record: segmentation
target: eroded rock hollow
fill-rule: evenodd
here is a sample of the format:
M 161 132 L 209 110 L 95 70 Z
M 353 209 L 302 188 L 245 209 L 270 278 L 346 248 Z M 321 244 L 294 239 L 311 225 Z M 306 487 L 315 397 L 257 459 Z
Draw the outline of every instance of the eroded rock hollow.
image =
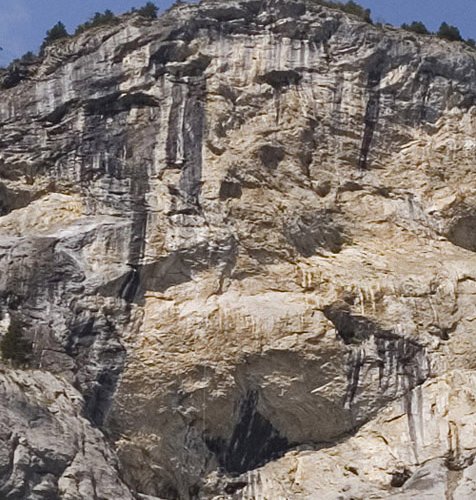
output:
M 176 6 L 153 22 L 125 15 L 118 25 L 93 29 L 47 48 L 44 57 L 0 91 L 0 333 L 18 362 L 5 361 L 0 369 L 0 497 L 11 500 L 92 499 L 366 499 L 370 498 L 466 500 L 476 497 L 476 216 L 476 52 L 467 46 L 367 22 L 308 0 L 244 0 Z

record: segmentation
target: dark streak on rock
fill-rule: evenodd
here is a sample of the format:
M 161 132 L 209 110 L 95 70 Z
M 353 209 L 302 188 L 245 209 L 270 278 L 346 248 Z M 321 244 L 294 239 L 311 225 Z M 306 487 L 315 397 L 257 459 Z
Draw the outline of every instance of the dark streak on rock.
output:
M 359 169 L 363 170 L 367 168 L 368 164 L 368 157 L 375 130 L 378 120 L 380 108 L 380 91 L 378 87 L 380 83 L 382 71 L 380 67 L 382 65 L 378 65 L 369 73 L 368 82 L 368 87 L 369 97 L 364 118 L 364 129 L 358 163 Z
M 208 439 L 207 444 L 209 448 L 216 456 L 221 468 L 230 475 L 235 476 L 245 473 L 281 456 L 290 448 L 290 444 L 286 438 L 282 437 L 269 421 L 258 412 L 257 407 L 259 396 L 257 392 L 249 392 L 240 404 L 239 416 L 231 437 L 228 443 L 221 439 Z
M 149 190 L 148 164 L 153 156 L 153 144 L 148 144 L 139 152 L 133 147 L 138 138 L 134 134 L 149 133 L 148 129 L 137 131 L 125 126 L 131 108 L 146 108 L 158 106 L 158 101 L 153 97 L 141 92 L 121 94 L 110 89 L 105 97 L 85 102 L 85 125 L 82 140 L 77 152 L 81 163 L 81 187 L 87 193 L 91 188 L 91 184 L 99 181 L 110 185 L 108 196 L 95 201 L 130 219 L 130 228 L 127 261 L 130 271 L 122 282 L 122 287 L 115 288 L 115 296 L 123 299 L 126 303 L 134 301 L 140 288 L 140 269 L 144 253 L 148 214 L 146 195 Z M 101 426 L 105 423 L 114 391 L 125 362 L 125 350 L 120 340 L 119 328 L 128 322 L 130 307 L 108 312 L 83 310 L 73 316 L 70 322 L 70 332 L 66 348 L 67 353 L 76 361 L 76 384 L 84 394 L 86 405 L 86 414 L 96 425 Z M 114 127 L 108 126 L 105 117 L 114 119 Z M 147 127 L 155 127 L 152 121 Z M 107 315 L 114 315 L 114 320 Z
M 365 356 L 365 352 L 360 349 L 354 349 L 349 354 L 349 358 L 347 366 L 348 370 L 347 376 L 348 382 L 345 399 L 345 405 L 350 405 L 353 401 L 356 395 L 359 384 L 360 378 L 360 373 L 364 363 L 363 359 Z
M 198 207 L 201 188 L 202 162 L 202 150 L 205 121 L 205 117 L 204 104 L 206 96 L 206 88 L 205 81 L 200 81 L 197 85 L 189 89 L 190 94 L 185 105 L 183 137 L 184 145 L 184 165 L 179 185 L 186 198 L 186 203 Z
M 337 333 L 345 343 L 351 346 L 348 357 L 347 368 L 348 387 L 345 402 L 346 406 L 351 406 L 358 392 L 361 370 L 364 364 L 377 364 L 379 377 L 379 387 L 382 394 L 396 395 L 400 392 L 404 394 L 425 381 L 430 374 L 429 364 L 424 347 L 417 342 L 400 336 L 389 330 L 383 329 L 371 320 L 362 316 L 353 314 L 348 303 L 342 302 L 337 302 L 325 308 L 323 312 L 328 319 L 335 325 Z M 369 341 L 373 342 L 366 345 L 376 351 L 378 359 L 371 357 L 367 358 L 364 343 Z
M 411 447 L 415 455 L 415 459 L 418 463 L 417 441 L 416 428 L 414 420 L 414 410 L 412 407 L 412 396 L 411 392 L 406 392 L 403 397 L 403 404 L 407 417 L 408 429 L 411 440 Z
M 202 162 L 202 152 L 205 123 L 205 112 L 204 105 L 206 93 L 206 80 L 200 76 L 186 81 L 177 81 L 172 90 L 172 105 L 169 113 L 168 128 L 168 134 L 166 142 L 166 154 L 167 162 L 170 168 L 179 168 L 182 173 L 170 212 L 170 214 L 185 213 L 200 213 L 199 197 L 201 190 Z
M 422 90 L 422 98 L 420 106 L 419 114 L 419 118 L 420 122 L 425 121 L 427 117 L 426 118 L 427 110 L 427 103 L 430 91 L 430 86 L 433 76 L 430 71 L 422 71 L 420 75 L 419 85 Z

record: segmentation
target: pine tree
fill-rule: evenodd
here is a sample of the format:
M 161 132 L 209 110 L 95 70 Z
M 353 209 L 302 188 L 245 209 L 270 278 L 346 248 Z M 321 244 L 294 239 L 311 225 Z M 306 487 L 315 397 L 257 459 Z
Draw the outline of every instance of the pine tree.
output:
M 148 1 L 143 7 L 139 8 L 136 12 L 142 17 L 146 18 L 153 19 L 157 18 L 158 7 L 152 2 Z
M 441 38 L 443 38 L 450 41 L 463 41 L 463 39 L 458 28 L 455 26 L 449 25 L 445 22 L 443 22 L 440 27 L 437 33 L 437 35 Z
M 401 26 L 403 29 L 417 33 L 417 34 L 428 35 L 430 34 L 429 30 L 426 27 L 422 22 L 418 21 L 414 21 L 409 25 L 404 23 Z
M 75 36 L 91 28 L 108 25 L 113 25 L 118 23 L 119 19 L 111 10 L 107 9 L 103 13 L 97 12 L 87 21 L 77 26 L 75 32 Z
M 43 42 L 40 50 L 43 51 L 48 45 L 57 40 L 68 37 L 69 35 L 64 24 L 60 21 L 49 30 L 47 32 Z

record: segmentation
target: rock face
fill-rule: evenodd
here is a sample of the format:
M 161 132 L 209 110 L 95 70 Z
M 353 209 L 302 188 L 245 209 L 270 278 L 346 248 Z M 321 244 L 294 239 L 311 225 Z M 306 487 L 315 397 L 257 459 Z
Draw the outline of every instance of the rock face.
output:
M 465 500 L 476 496 L 476 356 L 476 106 L 476 52 L 464 45 L 371 24 L 309 1 L 244 1 L 179 5 L 154 22 L 126 16 L 119 25 L 95 29 L 49 48 L 44 58 L 1 91 L 0 226 L 0 333 L 27 349 L 23 371 L 5 367 L 0 373 L 1 496 L 10 499 L 166 498 L 318 499 L 416 498 Z
M 99 430 L 93 428 L 83 416 L 83 400 L 80 394 L 67 383 L 43 371 L 22 372 L 3 369 L 0 373 L 0 390 L 2 404 L 0 408 L 0 437 L 1 441 L 0 462 L 1 475 L 0 494 L 3 499 L 52 499 L 61 498 L 72 500 L 79 498 L 109 499 L 114 498 L 131 500 L 135 498 L 128 488 L 119 478 L 117 457 Z

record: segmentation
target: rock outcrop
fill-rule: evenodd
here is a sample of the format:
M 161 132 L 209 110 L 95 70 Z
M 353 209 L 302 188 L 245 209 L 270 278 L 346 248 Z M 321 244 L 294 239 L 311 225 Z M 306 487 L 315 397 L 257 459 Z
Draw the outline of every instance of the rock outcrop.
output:
M 48 48 L 42 58 L 0 93 L 0 333 L 27 350 L 18 369 L 2 368 L 0 494 L 9 499 L 196 499 L 309 499 L 420 498 L 464 500 L 475 497 L 476 352 L 476 51 L 464 45 L 376 25 L 307 0 L 215 2 L 176 6 L 154 22 L 127 15 L 118 25 L 93 29 Z
M 100 431 L 96 429 L 82 416 L 84 403 L 82 396 L 67 383 L 44 371 L 24 371 L 2 370 L 0 377 L 1 404 L 0 411 L 0 438 L 1 442 L 0 463 L 1 475 L 0 494 L 3 499 L 43 499 L 62 498 L 70 500 L 81 498 L 110 499 L 114 498 L 129 500 L 136 498 L 120 479 L 117 456 Z

